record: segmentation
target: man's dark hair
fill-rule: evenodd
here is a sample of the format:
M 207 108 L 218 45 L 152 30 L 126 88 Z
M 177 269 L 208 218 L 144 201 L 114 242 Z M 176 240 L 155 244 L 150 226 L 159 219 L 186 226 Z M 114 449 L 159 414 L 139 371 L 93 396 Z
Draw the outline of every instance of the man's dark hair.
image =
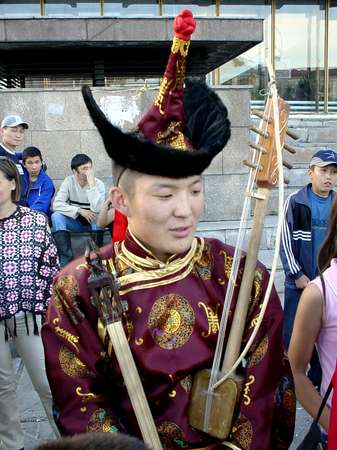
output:
M 38 156 L 42 163 L 42 156 L 41 152 L 37 147 L 31 146 L 26 148 L 25 148 L 22 154 L 22 160 L 24 164 L 26 160 L 26 159 L 30 157 L 34 157 Z
M 76 170 L 79 166 L 89 163 L 92 164 L 92 160 L 91 159 L 88 155 L 84 154 L 78 154 L 74 156 L 71 161 L 71 168 L 72 170 Z
M 92 432 L 90 433 L 85 433 L 52 441 L 40 445 L 34 450 L 149 450 L 147 446 L 143 442 L 138 439 L 125 434 L 117 433 Z

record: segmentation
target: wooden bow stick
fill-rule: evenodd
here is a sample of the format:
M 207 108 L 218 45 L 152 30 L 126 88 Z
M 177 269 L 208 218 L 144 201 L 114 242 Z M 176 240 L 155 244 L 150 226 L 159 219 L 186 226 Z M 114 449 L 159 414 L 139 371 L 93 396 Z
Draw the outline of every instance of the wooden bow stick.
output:
M 120 298 L 118 290 L 118 283 L 111 273 L 105 269 L 99 256 L 99 251 L 91 241 L 86 252 L 86 258 L 90 273 L 88 280 L 88 285 L 94 302 L 98 310 L 100 320 L 107 329 L 127 390 L 131 403 L 133 407 L 144 442 L 153 450 L 162 450 L 162 446 L 158 434 L 133 357 L 125 333 L 122 321 L 126 308 Z M 90 250 L 94 250 L 96 257 L 93 259 L 90 258 Z
M 192 426 L 223 440 L 229 435 L 243 383 L 243 379 L 235 371 L 247 353 L 257 333 L 267 306 L 273 283 L 279 246 L 282 218 L 283 192 L 282 147 L 294 154 L 295 150 L 284 144 L 289 111 L 288 106 L 284 100 L 277 96 L 274 76 L 270 68 L 270 94 L 267 100 L 264 113 L 255 112 L 261 119 L 259 128 L 253 127 L 253 131 L 257 132 L 259 137 L 257 142 L 251 145 L 254 151 L 252 162 L 243 162 L 253 171 L 257 187 L 256 193 L 248 191 L 248 195 L 256 199 L 253 222 L 252 232 L 249 243 L 240 289 L 221 370 L 219 370 L 227 321 L 231 297 L 226 296 L 212 371 L 206 370 L 197 373 L 194 379 L 191 397 L 189 420 Z M 241 356 L 240 351 L 248 310 L 265 215 L 271 190 L 276 184 L 279 178 L 280 185 L 279 208 L 278 230 L 275 248 L 275 254 L 272 272 L 259 318 L 254 330 Z M 238 265 L 233 262 L 232 270 L 229 282 L 233 287 L 237 278 Z M 234 258 L 238 256 L 237 247 Z M 289 169 L 291 164 L 284 163 Z

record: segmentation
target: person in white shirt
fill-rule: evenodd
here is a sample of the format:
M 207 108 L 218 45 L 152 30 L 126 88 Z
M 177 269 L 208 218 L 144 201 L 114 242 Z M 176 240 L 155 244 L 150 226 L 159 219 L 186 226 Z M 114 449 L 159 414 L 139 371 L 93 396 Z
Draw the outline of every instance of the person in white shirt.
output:
M 91 158 L 85 154 L 76 154 L 71 161 L 71 167 L 73 175 L 66 177 L 62 183 L 55 197 L 53 204 L 53 213 L 51 218 L 55 241 L 58 249 L 61 266 L 65 265 L 73 259 L 70 232 L 88 232 L 101 230 L 96 221 L 97 215 L 100 210 L 105 199 L 105 187 L 103 182 L 95 177 Z

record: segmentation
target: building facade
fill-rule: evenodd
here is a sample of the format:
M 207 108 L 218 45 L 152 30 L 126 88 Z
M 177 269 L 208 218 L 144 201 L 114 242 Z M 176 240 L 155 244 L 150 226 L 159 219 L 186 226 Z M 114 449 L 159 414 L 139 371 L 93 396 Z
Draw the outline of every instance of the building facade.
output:
M 233 126 L 232 138 L 224 153 L 216 159 L 206 173 L 205 182 L 207 202 L 200 230 L 204 234 L 235 244 L 248 170 L 240 163 L 249 156 L 249 97 L 252 107 L 262 108 L 267 88 L 266 58 L 272 61 L 276 73 L 278 90 L 291 106 L 290 126 L 299 134 L 299 140 L 289 142 L 298 152 L 287 158 L 294 166 L 287 174 L 289 182 L 286 195 L 307 183 L 308 160 L 318 148 L 337 148 L 337 1 L 269 0 L 265 1 L 213 0 L 176 1 L 170 0 L 2 0 L 0 4 L 0 102 L 3 114 L 15 112 L 27 117 L 31 125 L 26 136 L 26 145 L 37 145 L 43 152 L 49 165 L 49 173 L 58 184 L 67 172 L 71 156 L 80 151 L 89 153 L 95 161 L 98 173 L 109 186 L 111 172 L 99 139 L 83 108 L 78 86 L 87 83 L 97 87 L 101 103 L 125 105 L 134 100 L 142 112 L 151 99 L 167 61 L 167 50 L 172 37 L 172 17 L 185 8 L 190 8 L 199 20 L 190 50 L 188 73 L 199 76 L 206 76 L 209 83 L 216 86 L 229 107 Z M 277 202 L 273 195 L 264 233 L 260 258 L 270 269 L 275 240 L 276 210 Z M 276 286 L 282 293 L 283 271 L 279 264 Z
M 213 72 L 210 81 L 215 84 L 236 84 L 253 85 L 252 100 L 254 106 L 263 104 L 267 78 L 265 66 L 265 58 L 271 59 L 275 69 L 280 93 L 289 102 L 294 113 L 337 113 L 337 42 L 335 38 L 337 31 L 337 0 L 252 0 L 248 1 L 230 0 L 196 0 L 192 1 L 156 0 L 143 0 L 139 1 L 129 0 L 118 1 L 112 0 L 3 0 L 0 5 L 0 19 L 49 18 L 59 19 L 74 18 L 116 17 L 121 19 L 129 17 L 171 17 L 184 8 L 190 8 L 198 17 L 245 18 L 257 18 L 264 19 L 264 38 L 263 42 L 228 62 Z M 49 76 L 32 77 L 27 86 L 44 86 L 63 85 L 77 82 L 76 77 Z M 119 77 L 110 76 L 105 78 L 105 85 L 134 82 L 133 78 L 123 80 Z M 158 79 L 151 77 L 148 82 L 158 83 Z

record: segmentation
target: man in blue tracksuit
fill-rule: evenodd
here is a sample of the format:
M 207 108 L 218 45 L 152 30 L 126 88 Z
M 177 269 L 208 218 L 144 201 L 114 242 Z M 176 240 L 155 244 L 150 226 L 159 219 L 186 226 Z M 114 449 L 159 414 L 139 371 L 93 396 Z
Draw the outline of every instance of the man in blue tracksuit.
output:
M 35 147 L 27 147 L 23 152 L 22 159 L 25 170 L 24 176 L 27 189 L 25 196 L 25 204 L 32 209 L 44 213 L 50 217 L 51 211 L 50 212 L 51 203 L 55 190 L 53 183 L 50 177 L 47 175 L 42 166 L 42 156 L 40 150 Z
M 285 273 L 284 320 L 284 328 L 283 332 L 285 349 L 288 349 L 299 299 L 308 282 L 317 276 L 317 258 L 319 249 L 325 237 L 328 225 L 329 214 L 333 200 L 336 194 L 333 190 L 337 182 L 337 153 L 331 149 L 316 151 L 311 160 L 309 166 L 309 175 L 311 179 L 311 183 L 290 195 L 285 202 L 280 255 Z

